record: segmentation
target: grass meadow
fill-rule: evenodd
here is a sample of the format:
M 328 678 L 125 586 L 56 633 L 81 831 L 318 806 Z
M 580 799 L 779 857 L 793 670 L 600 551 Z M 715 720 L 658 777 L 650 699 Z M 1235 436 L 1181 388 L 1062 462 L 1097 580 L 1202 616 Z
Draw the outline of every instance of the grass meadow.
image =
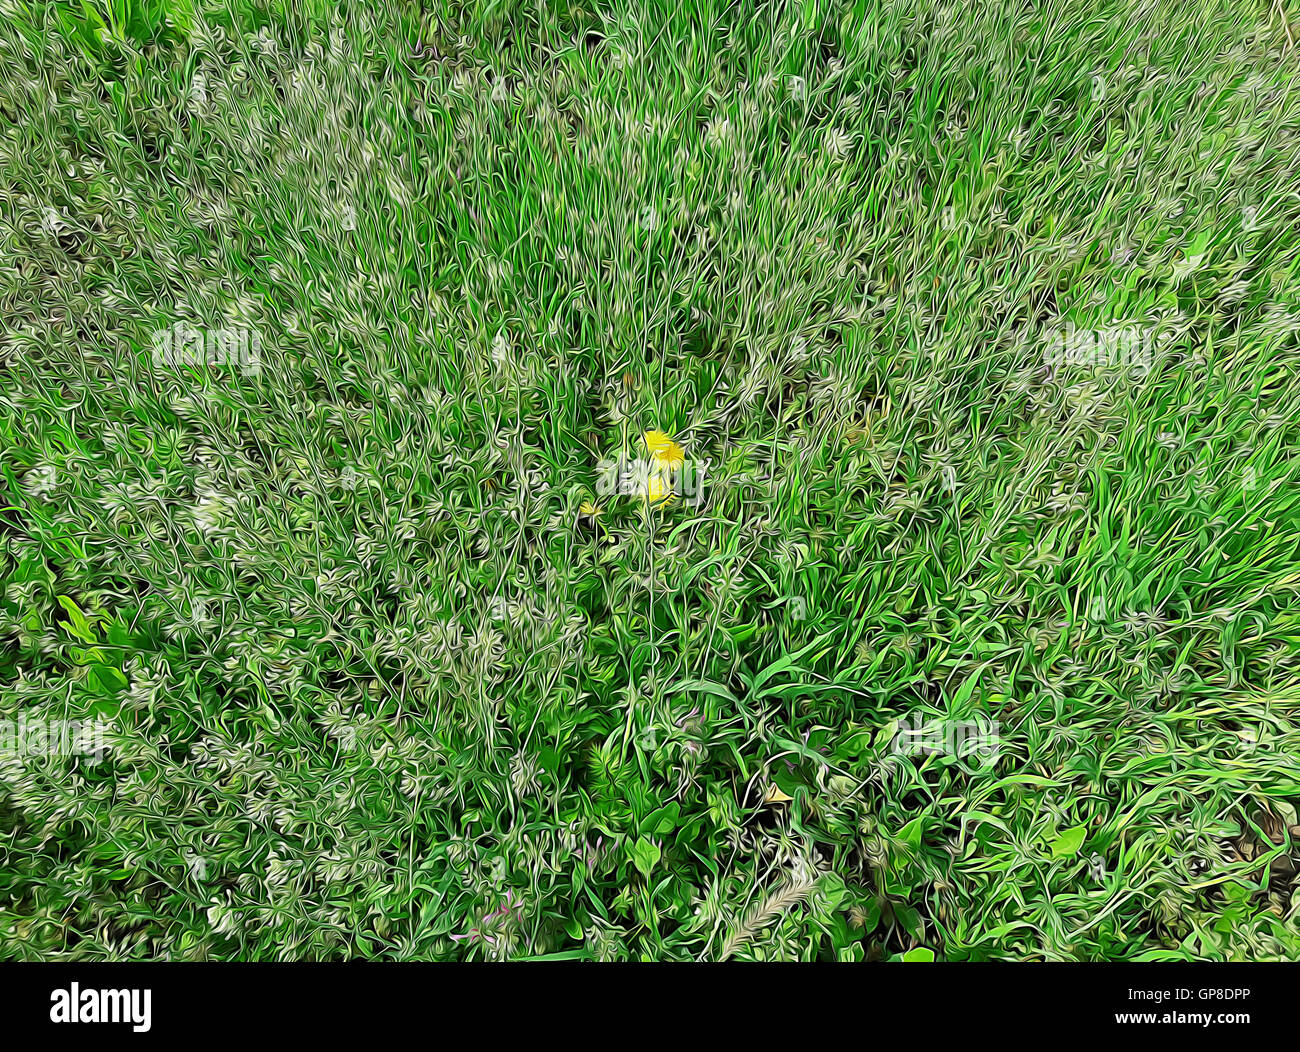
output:
M 75 0 L 0 0 L 0 957 L 13 960 L 1264 960 L 1300 958 L 1300 236 L 1300 7 L 1291 0 L 684 0 Z

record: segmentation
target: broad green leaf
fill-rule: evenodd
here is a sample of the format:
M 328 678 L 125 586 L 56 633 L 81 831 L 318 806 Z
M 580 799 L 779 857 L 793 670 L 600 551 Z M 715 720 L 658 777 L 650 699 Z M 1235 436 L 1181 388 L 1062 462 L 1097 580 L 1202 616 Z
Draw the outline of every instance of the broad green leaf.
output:
M 648 879 L 661 857 L 660 848 L 646 837 L 642 837 L 633 843 L 629 851 L 632 860 L 637 869 Z
M 1087 826 L 1079 825 L 1066 830 L 1058 836 L 1051 846 L 1051 853 L 1054 858 L 1069 857 L 1077 855 L 1087 836 Z
M 71 624 L 66 625 L 67 629 L 74 637 L 87 644 L 94 645 L 98 640 L 89 621 L 74 601 L 66 595 L 57 595 L 56 599 L 67 613 Z

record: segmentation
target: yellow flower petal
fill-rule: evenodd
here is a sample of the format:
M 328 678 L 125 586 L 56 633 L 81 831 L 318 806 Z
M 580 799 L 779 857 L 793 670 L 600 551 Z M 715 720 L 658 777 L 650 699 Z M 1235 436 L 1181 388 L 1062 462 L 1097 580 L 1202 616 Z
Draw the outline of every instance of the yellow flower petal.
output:
M 643 440 L 652 454 L 656 454 L 674 444 L 673 439 L 664 432 L 656 430 L 649 430 L 644 433 Z
M 654 454 L 654 459 L 657 466 L 669 470 L 677 470 L 685 464 L 685 452 L 683 448 L 674 442 L 664 449 Z
M 675 470 L 683 466 L 685 461 L 685 452 L 682 446 L 665 433 L 660 431 L 648 431 L 644 434 L 643 439 L 653 458 L 656 467 Z
M 764 798 L 764 804 L 773 804 L 790 802 L 793 798 L 781 791 L 777 785 L 773 784 L 769 787 Z
M 666 481 L 660 473 L 652 473 L 647 480 L 646 499 L 651 502 L 658 502 L 671 498 L 672 492 Z
M 584 516 L 595 518 L 602 514 L 602 510 L 600 506 L 590 501 L 585 501 L 580 505 L 579 512 Z

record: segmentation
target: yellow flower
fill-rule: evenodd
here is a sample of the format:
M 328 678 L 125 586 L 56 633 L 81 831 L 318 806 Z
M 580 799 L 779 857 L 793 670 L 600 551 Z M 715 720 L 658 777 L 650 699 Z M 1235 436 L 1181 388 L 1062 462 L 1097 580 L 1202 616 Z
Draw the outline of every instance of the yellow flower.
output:
M 644 433 L 643 439 L 653 458 L 656 467 L 675 470 L 683 466 L 685 459 L 685 450 L 663 431 L 651 430 Z
M 598 505 L 590 501 L 583 501 L 579 509 L 581 515 L 592 518 L 597 518 L 603 513 L 603 509 Z
M 660 472 L 654 472 L 648 476 L 645 497 L 649 502 L 654 503 L 670 499 L 673 495 L 667 481 Z

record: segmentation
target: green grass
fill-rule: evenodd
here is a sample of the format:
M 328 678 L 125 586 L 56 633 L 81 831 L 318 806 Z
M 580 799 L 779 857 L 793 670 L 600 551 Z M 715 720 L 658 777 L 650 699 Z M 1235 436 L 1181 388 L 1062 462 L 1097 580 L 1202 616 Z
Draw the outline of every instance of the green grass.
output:
M 1300 511 L 1296 454 L 1300 413 L 1300 78 L 1277 0 L 954 4 L 914 0 L 565 3 L 1 1 L 0 92 L 0 720 L 104 720 L 109 748 L 99 764 L 65 750 L 0 758 L 0 956 L 19 959 L 899 959 L 1271 959 L 1300 957 Z M 641 456 L 645 430 L 664 430 L 709 469 L 700 503 L 597 494 L 602 460 Z M 152 336 L 175 323 L 257 332 L 261 372 L 154 361 Z M 1052 332 L 1140 331 L 1150 366 L 1051 361 Z M 992 758 L 896 750 L 897 729 L 944 720 L 997 729 Z

